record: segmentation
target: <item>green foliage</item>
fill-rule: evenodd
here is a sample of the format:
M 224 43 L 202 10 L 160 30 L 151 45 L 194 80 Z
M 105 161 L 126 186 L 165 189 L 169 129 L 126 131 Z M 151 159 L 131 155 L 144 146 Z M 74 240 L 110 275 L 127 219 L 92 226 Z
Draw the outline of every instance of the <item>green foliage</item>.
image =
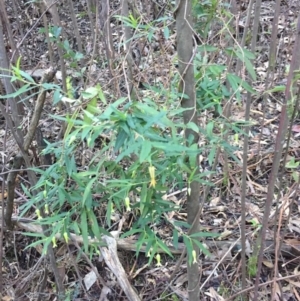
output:
M 83 60 L 84 55 L 81 53 L 77 51 L 72 50 L 71 46 L 70 45 L 68 40 L 66 40 L 62 43 L 59 43 L 60 47 L 62 47 L 65 51 L 64 58 L 69 60 L 70 62 L 70 67 L 74 68 L 78 67 L 78 63 L 82 58 Z
M 29 98 L 33 97 L 39 93 L 35 91 L 38 90 L 38 92 L 41 87 L 46 91 L 50 91 L 54 90 L 60 93 L 60 88 L 58 85 L 54 84 L 45 83 L 41 84 L 36 83 L 29 73 L 27 73 L 20 69 L 21 59 L 22 58 L 18 58 L 16 66 L 11 66 L 11 70 L 6 70 L 4 71 L 11 72 L 13 73 L 10 75 L 5 75 L 10 78 L 11 83 L 18 81 L 19 81 L 23 83 L 22 87 L 12 93 L 3 95 L 0 95 L 0 99 L 3 99 L 14 98 L 22 96 L 29 94 L 30 95 L 26 97 L 21 99 L 21 101 L 25 101 Z M 4 74 L 3 77 L 5 77 L 5 76 Z
M 295 157 L 291 157 L 289 161 L 286 163 L 285 167 L 291 169 L 292 169 L 292 176 L 295 182 L 298 182 L 299 178 L 299 172 L 297 172 L 297 168 L 299 167 L 299 161 L 296 161 Z
M 185 127 L 183 123 L 173 121 L 172 117 L 178 109 L 170 109 L 162 108 L 149 98 L 144 103 L 138 102 L 128 102 L 126 98 L 122 98 L 111 104 L 103 111 L 97 108 L 97 101 L 106 102 L 100 88 L 89 88 L 83 94 L 86 99 L 95 100 L 90 102 L 87 108 L 80 113 L 65 119 L 70 128 L 63 141 L 49 144 L 43 152 L 53 154 L 56 162 L 45 170 L 34 169 L 40 176 L 37 184 L 33 189 L 39 192 L 34 196 L 27 190 L 30 200 L 22 208 L 24 214 L 35 205 L 37 209 L 46 211 L 46 216 L 37 220 L 39 224 L 51 225 L 51 234 L 47 237 L 42 237 L 40 241 L 46 246 L 50 243 L 55 243 L 57 236 L 64 237 L 67 241 L 70 232 L 83 236 L 84 251 L 90 253 L 94 250 L 89 241 L 89 237 L 94 238 L 101 242 L 101 234 L 108 234 L 107 229 L 111 226 L 113 217 L 116 212 L 123 214 L 132 213 L 136 216 L 135 222 L 130 230 L 122 235 L 125 237 L 134 235 L 138 237 L 137 248 L 137 254 L 142 246 L 146 246 L 146 252 L 149 256 L 149 262 L 161 250 L 170 255 L 168 247 L 156 234 L 153 227 L 165 219 L 165 213 L 181 209 L 173 203 L 163 198 L 171 186 L 180 189 L 187 187 L 191 181 L 198 181 L 206 185 L 208 172 L 195 175 L 194 171 L 196 167 L 192 161 L 184 158 L 193 158 L 205 149 L 198 150 L 192 145 L 186 145 L 183 136 L 179 134 Z M 92 150 L 97 144 L 100 137 L 110 137 L 101 141 L 101 146 L 84 170 L 80 165 L 77 158 L 79 154 L 77 150 L 84 145 Z M 214 236 L 210 233 L 199 233 L 193 236 L 183 235 L 190 255 L 193 251 L 192 244 L 198 245 L 205 254 L 209 253 L 198 241 L 199 237 Z M 178 233 L 174 227 L 174 246 L 178 246 Z M 98 213 L 106 212 L 105 219 L 100 221 Z M 190 178 L 185 177 L 189 172 Z M 191 124 L 187 126 L 197 127 Z
M 78 62 L 85 56 L 81 53 L 73 50 L 68 40 L 64 40 L 62 43 L 60 39 L 62 30 L 62 28 L 60 27 L 54 26 L 50 26 L 48 30 L 49 30 L 49 39 L 51 43 L 55 43 L 64 50 L 64 58 L 68 60 L 69 62 L 69 66 L 72 68 L 78 68 Z M 41 33 L 46 33 L 46 28 L 42 28 L 38 30 Z M 45 40 L 46 44 L 47 40 Z
M 249 277 L 255 277 L 257 273 L 257 256 L 251 256 L 250 258 L 249 256 L 247 269 L 248 271 Z
M 195 23 L 195 28 L 197 32 L 197 34 L 198 32 L 202 38 L 207 37 L 209 31 L 211 26 L 211 22 L 215 19 L 217 10 L 219 3 L 220 5 L 219 0 L 210 0 L 200 1 L 194 0 L 192 5 L 192 12 L 194 17 Z
M 129 17 L 121 16 L 122 15 L 117 15 L 114 17 L 121 21 L 125 24 L 124 25 L 135 30 L 135 33 L 132 39 L 146 37 L 149 42 L 151 42 L 156 32 L 160 31 L 161 26 L 161 22 L 165 22 L 171 18 L 166 17 L 162 17 L 158 19 L 151 22 L 144 23 L 142 22 L 140 17 L 135 17 L 131 14 L 130 13 Z M 164 36 L 167 40 L 169 38 L 170 34 L 168 26 L 164 26 Z M 125 41 L 128 42 L 130 41 Z
M 206 178 L 214 171 L 196 173 L 196 156 L 203 153 L 208 153 L 208 163 L 212 167 L 218 147 L 229 153 L 230 157 L 238 161 L 234 154 L 235 148 L 224 139 L 228 130 L 234 135 L 242 133 L 243 122 L 228 122 L 220 117 L 209 122 L 201 127 L 191 122 L 185 125 L 182 120 L 183 109 L 178 107 L 178 88 L 179 76 L 175 74 L 168 90 L 163 85 L 147 86 L 148 92 L 139 102 L 131 102 L 122 97 L 109 105 L 99 84 L 81 93 L 81 100 L 75 100 L 79 107 L 69 116 L 64 117 L 52 116 L 68 124 L 63 141 L 48 144 L 44 152 L 54 155 L 54 163 L 45 170 L 33 169 L 39 176 L 39 181 L 30 191 L 24 187 L 29 200 L 21 209 L 23 215 L 36 206 L 37 223 L 50 226 L 48 236 L 42 236 L 34 244 L 43 243 L 45 253 L 50 242 L 54 247 L 59 236 L 68 241 L 71 232 L 83 237 L 83 249 L 91 256 L 96 253 L 103 233 L 109 235 L 108 231 L 117 216 L 130 214 L 135 218 L 131 228 L 122 237 L 133 236 L 137 238 L 137 255 L 144 246 L 150 262 L 155 258 L 159 266 L 161 258 L 156 255 L 162 251 L 171 256 L 169 248 L 157 234 L 155 230 L 164 220 L 173 227 L 173 245 L 177 249 L 179 236 L 182 236 L 188 252 L 190 265 L 194 260 L 194 246 L 198 246 L 205 255 L 210 254 L 199 241 L 199 238 L 217 236 L 212 233 L 200 233 L 188 235 L 181 230 L 180 225 L 189 229 L 189 225 L 167 220 L 167 213 L 180 210 L 178 206 L 164 197 L 170 189 L 189 188 L 191 181 L 197 181 L 204 185 L 212 185 Z M 214 110 L 221 117 L 224 102 L 233 97 L 240 101 L 242 90 L 254 91 L 245 81 L 228 71 L 226 65 L 213 63 L 209 63 L 209 56 L 220 50 L 213 46 L 203 45 L 198 47 L 198 52 L 194 60 L 195 70 L 197 105 L 200 112 L 204 110 Z M 157 29 L 156 22 L 167 22 L 166 18 L 143 24 L 140 19 L 131 15 L 127 18 L 117 17 L 128 26 L 135 30 L 135 37 L 146 37 L 150 42 Z M 201 35 L 207 36 L 209 24 L 213 19 L 218 0 L 195 2 L 194 12 L 200 25 L 205 22 Z M 50 27 L 51 40 L 64 49 L 66 59 L 71 62 L 70 66 L 75 68 L 82 55 L 72 50 L 69 41 L 59 42 L 61 28 Z M 251 64 L 252 54 L 246 50 L 226 48 L 227 54 L 243 61 L 250 75 L 256 77 Z M 188 128 L 198 132 L 205 142 L 200 147 L 186 140 L 182 132 Z M 80 166 L 81 148 L 89 149 L 94 154 L 86 166 Z M 14 77 L 31 85 L 31 78 L 17 66 Z M 54 105 L 61 100 L 61 90 L 53 85 L 48 88 L 54 90 L 53 99 Z M 72 102 L 73 90 L 71 79 L 67 78 L 67 100 Z M 169 30 L 163 30 L 166 39 L 170 36 Z M 45 217 L 41 217 L 40 211 L 45 211 Z M 80 101 L 84 102 L 85 107 L 80 107 Z M 229 89 L 225 84 L 226 80 L 229 84 Z M 94 238 L 92 245 L 90 238 Z M 157 101 L 163 98 L 164 102 Z M 85 72 L 81 70 L 80 76 Z
M 196 89 L 197 103 L 200 110 L 214 110 L 214 116 L 220 116 L 223 112 L 224 104 L 234 97 L 241 104 L 241 91 L 246 90 L 255 95 L 254 90 L 246 81 L 229 70 L 227 64 L 217 64 L 213 59 L 210 63 L 211 58 L 217 57 L 220 52 L 235 61 L 240 60 L 253 80 L 256 80 L 256 75 L 252 61 L 256 56 L 248 50 L 242 48 L 238 45 L 226 47 L 226 38 L 222 36 L 224 33 L 231 39 L 234 32 L 229 23 L 225 23 L 224 20 L 230 20 L 231 16 L 229 15 L 226 5 L 217 0 L 209 0 L 205 1 L 193 1 L 193 11 L 195 27 L 195 31 L 201 40 L 198 50 L 194 60 L 195 68 Z M 220 28 L 220 39 L 224 39 L 224 47 L 220 49 L 219 47 L 212 46 L 207 43 L 209 38 L 208 33 L 212 26 Z
M 213 64 L 208 64 L 208 52 L 215 52 L 219 50 L 214 47 L 204 45 L 197 47 L 199 51 L 194 60 L 195 66 L 196 91 L 197 103 L 201 110 L 213 109 L 218 115 L 222 114 L 224 103 L 228 101 L 230 97 L 234 94 L 237 100 L 241 103 L 241 87 L 255 95 L 255 92 L 248 83 L 236 75 L 227 71 L 227 65 Z M 225 51 L 230 55 L 242 60 L 245 64 L 248 71 L 254 79 L 256 78 L 253 66 L 250 60 L 254 58 L 251 52 L 247 51 L 236 50 L 232 48 L 226 48 Z M 226 79 L 233 93 L 228 90 L 225 84 Z
M 49 28 L 49 32 L 50 42 L 56 42 L 59 37 L 61 34 L 62 28 L 60 27 L 54 26 L 50 26 Z M 44 28 L 40 28 L 39 31 L 41 33 L 46 33 L 46 29 Z M 44 41 L 47 42 L 47 40 Z

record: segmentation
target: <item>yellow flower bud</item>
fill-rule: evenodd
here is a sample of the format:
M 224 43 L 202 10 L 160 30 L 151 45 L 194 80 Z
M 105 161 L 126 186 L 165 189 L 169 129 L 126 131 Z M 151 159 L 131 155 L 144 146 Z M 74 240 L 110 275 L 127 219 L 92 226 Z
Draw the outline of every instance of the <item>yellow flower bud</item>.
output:
M 49 212 L 49 205 L 47 204 L 45 204 L 44 208 L 45 214 L 47 214 L 48 216 Z
M 234 136 L 234 142 L 237 146 L 239 143 L 239 135 L 236 133 Z
M 195 250 L 192 250 L 193 264 L 196 264 L 197 262 L 197 255 Z
M 63 235 L 66 242 L 67 244 L 69 240 L 68 233 L 66 232 L 64 232 Z
M 126 211 L 130 211 L 131 209 L 130 205 L 130 201 L 129 197 L 126 197 L 124 201 L 125 203 Z
M 161 262 L 161 258 L 160 254 L 157 254 L 156 257 L 156 261 L 157 261 L 156 265 L 157 267 L 162 266 Z
M 149 168 L 148 168 L 151 180 L 150 183 L 150 187 L 155 187 L 156 183 L 155 176 L 155 167 L 153 166 L 149 166 Z
M 55 235 L 54 237 L 53 235 L 52 240 L 53 248 L 56 248 L 57 247 Z
M 111 204 L 111 211 L 113 214 L 114 210 L 114 206 L 112 202 Z
M 146 256 L 146 257 L 150 257 L 151 255 L 151 253 L 153 250 L 152 246 L 147 253 Z
M 35 213 L 36 213 L 39 220 L 43 218 L 42 217 L 39 209 L 36 209 Z

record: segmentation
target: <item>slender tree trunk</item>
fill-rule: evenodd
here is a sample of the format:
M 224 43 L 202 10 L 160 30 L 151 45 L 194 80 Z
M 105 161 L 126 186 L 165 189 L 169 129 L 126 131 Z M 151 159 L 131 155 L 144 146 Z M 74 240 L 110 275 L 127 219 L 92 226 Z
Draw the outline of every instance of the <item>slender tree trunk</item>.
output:
M 195 82 L 193 64 L 194 51 L 193 46 L 192 16 L 191 12 L 192 6 L 192 0 L 177 0 L 175 9 L 177 38 L 177 45 L 179 68 L 179 72 L 181 77 L 181 81 L 179 87 L 179 92 L 188 97 L 182 97 L 181 104 L 183 108 L 190 108 L 183 113 L 183 115 L 185 124 L 192 122 L 198 124 L 197 117 L 195 91 Z M 187 203 L 188 223 L 193 226 L 190 230 L 190 234 L 199 232 L 199 221 L 195 221 L 199 208 L 199 202 L 200 186 L 199 182 L 192 180 L 188 185 Z M 193 244 L 193 250 L 196 252 L 195 261 L 194 258 L 192 264 L 188 264 L 188 287 L 189 301 L 199 301 L 199 265 L 198 260 L 199 250 L 197 246 Z M 196 145 L 198 148 L 198 141 L 199 137 L 197 133 L 190 129 L 185 130 L 186 141 L 188 145 Z M 194 160 L 196 166 L 191 166 L 192 169 L 196 168 L 195 176 L 199 175 L 199 163 L 198 154 Z
M 5 89 L 6 94 L 12 94 L 14 91 L 10 78 L 9 64 L 5 46 L 3 29 L 3 25 L 1 17 L 0 18 L 0 61 L 1 75 L 2 75 L 0 80 L 1 80 Z M 7 99 L 7 101 L 10 107 L 10 110 L 14 124 L 15 128 L 19 128 L 20 124 L 20 116 L 22 112 L 21 108 L 20 107 L 17 102 L 16 98 L 11 97 Z

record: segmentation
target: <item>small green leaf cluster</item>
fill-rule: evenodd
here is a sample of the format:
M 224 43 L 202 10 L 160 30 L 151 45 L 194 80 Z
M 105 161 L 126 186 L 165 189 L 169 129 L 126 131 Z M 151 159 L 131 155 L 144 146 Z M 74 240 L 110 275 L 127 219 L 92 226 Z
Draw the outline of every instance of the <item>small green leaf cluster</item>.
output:
M 39 89 L 42 88 L 46 91 L 50 91 L 55 90 L 59 92 L 60 90 L 59 86 L 55 84 L 45 83 L 40 84 L 36 83 L 32 76 L 26 72 L 22 70 L 20 66 L 21 64 L 21 57 L 16 61 L 16 66 L 12 66 L 10 70 L 6 70 L 2 69 L 2 71 L 7 72 L 7 75 L 2 76 L 10 78 L 11 83 L 18 82 L 18 81 L 23 83 L 22 87 L 10 94 L 0 95 L 0 99 L 4 99 L 15 98 L 22 96 L 21 102 L 23 102 L 30 98 L 35 96 L 39 94 Z
M 78 66 L 78 62 L 85 57 L 82 53 L 73 50 L 68 40 L 61 41 L 60 37 L 62 36 L 62 27 L 55 26 L 51 26 L 48 28 L 49 34 L 49 39 L 51 43 L 57 43 L 60 48 L 64 50 L 64 58 L 67 59 L 71 68 L 77 68 Z M 45 33 L 47 32 L 45 28 L 40 28 L 39 31 L 41 33 Z M 47 42 L 47 40 L 44 41 Z
M 253 94 L 256 93 L 249 84 L 238 76 L 228 71 L 226 65 L 210 63 L 208 63 L 208 56 L 219 51 L 217 47 L 206 45 L 198 46 L 198 52 L 194 59 L 195 65 L 196 93 L 197 101 L 200 110 L 213 109 L 217 115 L 221 115 L 224 107 L 224 102 L 229 100 L 230 97 L 234 94 L 237 101 L 241 102 L 241 91 L 244 90 L 248 91 Z M 240 60 L 244 63 L 247 70 L 253 79 L 256 80 L 256 75 L 251 60 L 254 59 L 254 55 L 246 49 L 235 49 L 230 47 L 225 49 L 225 53 L 229 56 L 234 57 Z M 232 94 L 226 86 L 226 81 L 233 92 Z
M 209 0 L 201 1 L 193 0 L 192 5 L 192 11 L 194 19 L 196 32 L 200 34 L 201 37 L 207 37 L 208 34 L 211 29 L 211 23 L 216 20 L 216 18 L 218 6 L 226 6 L 223 4 L 219 2 L 221 1 L 215 0 Z

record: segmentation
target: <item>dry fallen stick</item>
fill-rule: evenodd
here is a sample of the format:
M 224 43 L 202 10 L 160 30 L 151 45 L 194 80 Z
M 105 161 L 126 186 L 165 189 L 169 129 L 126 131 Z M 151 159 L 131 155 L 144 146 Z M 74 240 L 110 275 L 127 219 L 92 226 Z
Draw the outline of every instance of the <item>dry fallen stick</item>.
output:
M 300 256 L 300 241 L 293 239 L 288 240 L 283 240 L 283 244 L 281 250 L 282 255 L 291 258 L 295 258 Z M 16 226 L 21 228 L 29 232 L 38 233 L 42 234 L 42 230 L 41 226 L 34 224 L 32 220 L 24 218 L 13 217 L 12 219 L 15 223 Z M 235 249 L 240 249 L 241 243 L 240 241 L 229 240 L 223 241 L 210 241 L 206 240 L 205 245 L 210 249 L 215 248 L 219 249 L 220 248 L 224 249 L 227 247 L 229 250 L 233 244 L 237 244 Z M 116 241 L 118 249 L 136 252 L 137 249 L 136 244 L 137 240 L 133 239 L 117 239 Z M 170 252 L 175 255 L 180 255 L 184 249 L 184 244 L 179 243 L 177 249 L 171 246 L 169 248 Z M 274 240 L 267 240 L 265 244 L 267 249 L 269 253 L 274 254 Z M 78 244 L 83 244 L 83 237 L 75 234 L 70 234 L 72 240 L 75 240 Z M 98 239 L 93 239 L 89 238 L 89 243 L 99 243 Z M 65 241 L 64 239 L 59 233 L 56 235 L 56 239 Z M 139 252 L 146 252 L 146 247 L 142 246 Z M 158 253 L 166 253 L 162 250 L 158 249 Z M 105 240 L 100 243 L 105 243 Z
M 140 301 L 140 298 L 132 287 L 129 281 L 128 281 L 126 273 L 122 265 L 119 260 L 117 252 L 117 247 L 116 240 L 112 237 L 111 237 L 104 235 L 103 238 L 104 241 L 107 245 L 107 247 L 100 247 L 100 250 L 103 257 L 107 265 L 117 278 L 118 282 L 129 300 L 132 301 Z

